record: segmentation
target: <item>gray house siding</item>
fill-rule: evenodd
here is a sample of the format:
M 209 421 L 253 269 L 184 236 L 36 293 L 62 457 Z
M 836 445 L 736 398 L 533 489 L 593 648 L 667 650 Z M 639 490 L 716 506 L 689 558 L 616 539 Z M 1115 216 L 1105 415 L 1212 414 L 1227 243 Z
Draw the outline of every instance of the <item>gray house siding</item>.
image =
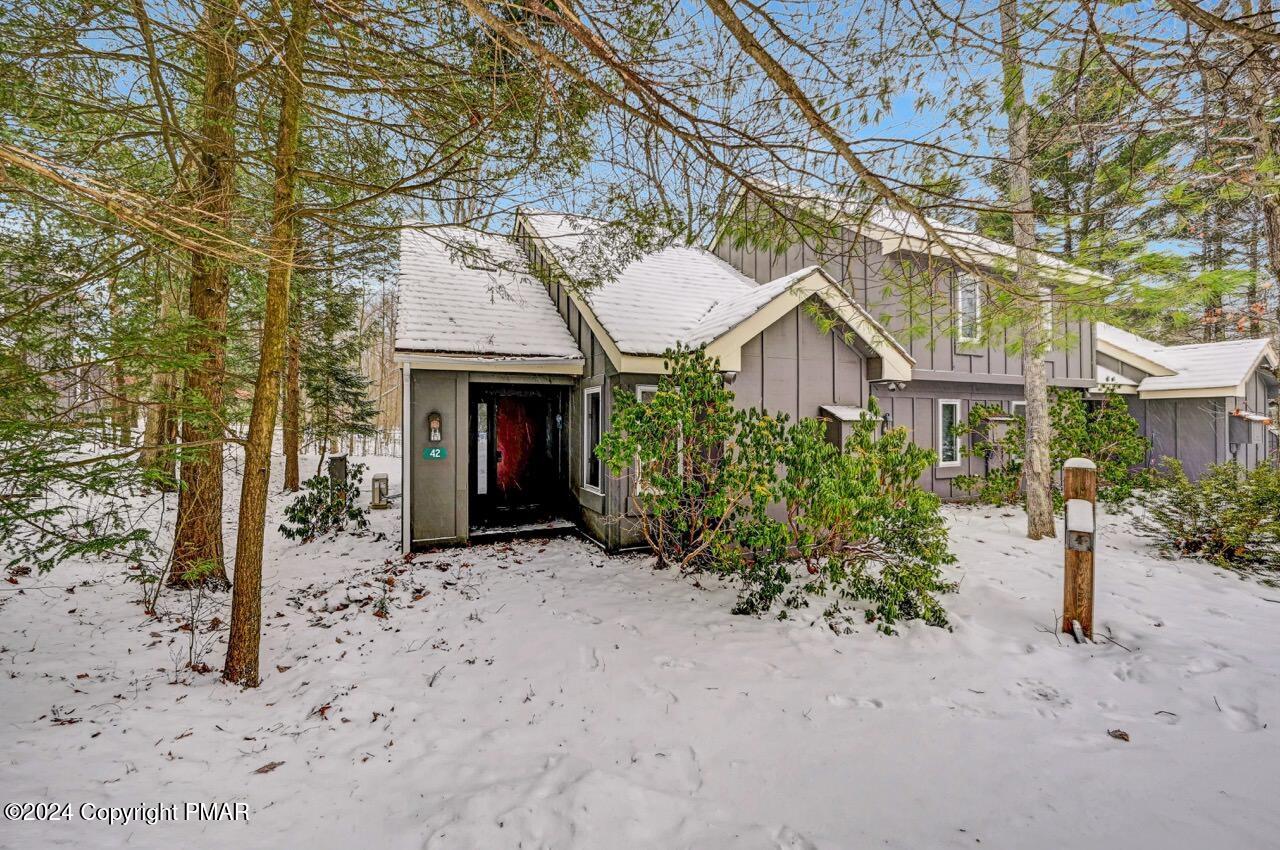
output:
M 465 540 L 469 534 L 468 499 L 469 443 L 467 401 L 468 372 L 412 370 L 410 377 L 409 465 L 411 494 L 410 544 L 417 547 Z M 427 447 L 426 416 L 433 411 L 441 412 L 443 421 L 441 446 L 447 451 L 447 457 L 436 460 L 423 460 L 423 450 Z
M 819 416 L 819 406 L 833 404 L 862 406 L 866 404 L 869 393 L 864 356 L 850 347 L 837 332 L 823 333 L 803 308 L 795 308 L 745 344 L 742 349 L 742 368 L 731 385 L 737 406 L 743 409 L 754 408 L 788 416 L 792 419 Z
M 1151 442 L 1147 464 L 1158 468 L 1168 456 L 1179 459 L 1189 477 L 1198 478 L 1213 464 L 1234 460 L 1249 469 L 1272 460 L 1276 449 L 1274 437 L 1262 422 L 1251 422 L 1231 414 L 1238 409 L 1266 415 L 1268 400 L 1267 382 L 1259 369 L 1253 373 L 1246 385 L 1247 395 L 1243 397 L 1142 399 L 1135 396 L 1126 396 L 1129 411 L 1139 423 L 1142 432 Z M 1126 376 L 1139 381 L 1144 373 L 1128 366 Z M 1119 373 L 1120 369 L 1104 362 L 1112 359 L 1100 354 L 1098 360 Z
M 1271 459 L 1275 443 L 1262 422 L 1252 422 L 1242 418 L 1229 415 L 1234 411 L 1239 410 L 1268 415 L 1270 401 L 1274 396 L 1269 395 L 1267 384 L 1260 369 L 1255 371 L 1246 385 L 1246 396 L 1227 399 L 1228 430 L 1227 441 L 1228 454 L 1238 462 L 1250 469 Z
M 895 336 L 916 361 L 911 382 L 903 389 L 892 393 L 878 384 L 867 384 L 865 370 L 858 378 L 861 405 L 873 394 L 894 425 L 906 426 L 919 446 L 939 450 L 939 400 L 960 400 L 962 419 L 977 402 L 998 403 L 1006 409 L 1023 398 L 1023 356 L 1009 351 L 1003 332 L 980 344 L 965 344 L 956 340 L 953 332 L 952 295 L 955 274 L 945 263 L 933 258 L 929 264 L 935 272 L 932 289 L 889 286 L 885 274 L 904 262 L 918 276 L 926 269 L 924 258 L 907 254 L 884 257 L 878 243 L 845 229 L 839 238 L 825 240 L 821 252 L 802 242 L 781 253 L 734 245 L 731 239 L 721 237 L 714 247 L 716 254 L 746 275 L 762 283 L 811 265 L 820 265 Z M 1067 321 L 1058 310 L 1055 316 L 1055 338 L 1060 343 L 1047 360 L 1051 385 L 1085 389 L 1096 384 L 1095 327 L 1091 321 Z M 970 495 L 953 484 L 960 475 L 980 473 L 980 460 L 965 458 L 956 466 L 935 466 L 922 476 L 921 484 L 945 498 L 965 498 Z M 744 350 L 743 373 L 734 389 L 746 397 L 762 397 L 763 407 L 771 407 L 771 395 L 801 395 L 803 390 L 763 371 L 764 390 L 756 389 L 754 375 L 748 376 L 748 348 Z M 835 380 L 839 387 L 854 380 L 842 378 L 837 367 Z M 819 381 L 826 375 L 818 369 Z
M 741 370 L 730 383 L 738 409 L 755 408 L 794 419 L 819 416 L 821 405 L 836 404 L 863 406 L 870 396 L 864 356 L 847 345 L 839 334 L 822 332 L 804 307 L 793 309 L 743 345 Z M 608 475 L 604 499 L 605 511 L 597 516 L 584 511 L 584 523 L 593 535 L 610 549 L 634 547 L 643 543 L 631 496 L 634 486 L 633 471 L 629 469 L 619 476 Z M 658 375 L 618 374 L 609 377 L 610 385 L 634 394 L 637 387 L 658 384 Z M 612 414 L 612 398 L 606 408 Z
M 1143 434 L 1151 443 L 1148 455 L 1148 464 L 1158 468 L 1167 457 L 1179 458 L 1188 476 L 1196 478 L 1203 474 L 1209 465 L 1227 460 L 1226 425 L 1226 399 L 1216 398 L 1142 399 L 1130 396 L 1127 399 L 1130 412 L 1139 423 Z
M 892 427 L 906 427 L 917 445 L 939 452 L 940 445 L 939 422 L 939 403 L 944 400 L 960 401 L 960 419 L 967 417 L 973 406 L 982 403 L 995 404 L 1010 412 L 1013 403 L 1024 400 L 1021 386 L 949 382 L 922 382 L 912 381 L 905 390 L 890 392 L 873 385 L 872 391 L 883 413 L 889 417 L 887 424 Z M 968 499 L 972 495 L 955 484 L 959 476 L 985 473 L 983 459 L 968 457 L 969 442 L 962 439 L 960 464 L 952 466 L 936 465 L 926 470 L 920 479 L 920 485 L 947 499 Z
M 954 335 L 952 296 L 955 274 L 947 261 L 900 252 L 886 258 L 877 242 L 863 237 L 846 228 L 840 236 L 825 240 L 820 251 L 804 241 L 780 252 L 735 245 L 732 239 L 720 237 L 713 249 L 718 256 L 761 284 L 811 265 L 820 265 L 897 338 L 916 361 L 915 371 L 919 380 L 1013 383 L 1021 382 L 1025 367 L 1021 353 L 1008 351 L 1008 339 L 1002 332 L 977 345 L 958 342 Z M 1067 320 L 1060 309 L 1055 311 L 1054 336 L 1057 344 L 1047 359 L 1051 384 L 1080 387 L 1092 386 L 1095 378 L 1095 326 L 1088 320 Z M 918 281 L 913 286 L 889 285 L 902 266 Z M 927 291 L 920 281 L 931 271 L 933 279 Z

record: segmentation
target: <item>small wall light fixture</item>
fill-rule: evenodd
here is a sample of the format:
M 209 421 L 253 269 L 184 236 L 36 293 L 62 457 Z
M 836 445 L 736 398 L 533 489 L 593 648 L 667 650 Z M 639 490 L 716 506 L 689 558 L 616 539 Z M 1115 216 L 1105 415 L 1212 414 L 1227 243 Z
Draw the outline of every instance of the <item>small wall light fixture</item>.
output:
M 442 416 L 438 411 L 433 411 L 427 416 L 428 437 L 431 442 L 440 442 L 442 439 Z

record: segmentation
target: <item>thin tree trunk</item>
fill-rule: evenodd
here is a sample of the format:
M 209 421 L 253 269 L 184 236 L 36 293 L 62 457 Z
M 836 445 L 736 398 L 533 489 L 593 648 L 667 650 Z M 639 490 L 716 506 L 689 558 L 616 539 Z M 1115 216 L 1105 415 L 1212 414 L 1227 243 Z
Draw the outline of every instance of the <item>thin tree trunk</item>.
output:
M 223 679 L 252 688 L 259 684 L 259 651 L 261 624 L 261 586 L 266 506 L 270 476 L 271 448 L 279 399 L 288 321 L 289 295 L 295 247 L 297 163 L 303 93 L 304 46 L 311 16 L 311 0 L 289 0 L 290 15 L 280 72 L 281 95 L 279 124 L 274 161 L 274 179 L 270 255 L 257 384 L 245 446 L 245 467 L 241 494 L 230 630 Z
M 131 407 L 127 397 L 124 364 L 124 359 L 118 356 L 113 359 L 111 367 L 111 413 L 112 441 L 115 446 L 121 448 L 131 447 L 132 435 L 130 419 Z M 108 282 L 108 311 L 114 326 L 122 314 L 117 280 L 114 274 Z
M 1020 43 L 1020 23 L 1017 0 L 1001 0 L 999 8 L 1002 47 L 1003 93 L 1008 125 L 1008 201 L 1013 223 L 1013 238 L 1016 251 L 1016 286 L 1027 313 L 1024 334 L 1024 368 L 1026 412 L 1026 439 L 1023 480 L 1027 517 L 1027 534 L 1030 539 L 1055 536 L 1050 459 L 1050 431 L 1046 355 L 1050 341 L 1050 330 L 1044 318 L 1044 294 L 1037 279 L 1036 240 L 1032 195 L 1029 147 L 1029 113 L 1027 108 Z
M 300 338 L 296 328 L 292 328 L 288 336 L 285 370 L 283 421 L 284 489 L 289 492 L 297 492 L 300 488 L 299 456 L 300 452 Z
M 207 583 L 225 587 L 228 583 L 225 570 L 222 533 L 223 467 L 223 424 L 221 420 L 229 282 L 227 263 L 198 251 L 191 252 L 190 313 L 200 327 L 189 342 L 188 353 L 198 364 L 186 372 L 182 443 L 199 447 L 184 452 L 169 584 L 182 585 L 189 570 L 202 569 Z M 206 72 L 195 179 L 196 207 L 203 212 L 212 228 L 230 230 L 235 184 L 236 151 L 234 129 L 235 122 L 239 0 L 208 0 L 205 10 L 204 33 Z
M 176 386 L 174 373 L 170 370 L 157 370 L 151 377 L 144 414 L 143 444 L 138 459 L 139 466 L 151 475 L 150 484 L 165 492 L 173 490 L 175 473 L 174 442 L 176 422 L 173 418 L 172 407 Z M 168 282 L 157 268 L 157 301 L 156 318 L 159 325 L 166 326 L 172 314 L 172 298 Z

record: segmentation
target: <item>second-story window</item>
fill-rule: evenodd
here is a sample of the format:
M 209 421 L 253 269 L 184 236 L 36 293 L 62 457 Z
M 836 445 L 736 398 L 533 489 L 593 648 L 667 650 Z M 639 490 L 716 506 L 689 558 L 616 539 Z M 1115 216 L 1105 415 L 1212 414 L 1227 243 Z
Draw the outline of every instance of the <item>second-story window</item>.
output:
M 981 341 L 981 297 L 980 283 L 977 278 L 968 274 L 962 273 L 957 275 L 955 286 L 955 303 L 957 336 L 959 341 L 969 343 Z

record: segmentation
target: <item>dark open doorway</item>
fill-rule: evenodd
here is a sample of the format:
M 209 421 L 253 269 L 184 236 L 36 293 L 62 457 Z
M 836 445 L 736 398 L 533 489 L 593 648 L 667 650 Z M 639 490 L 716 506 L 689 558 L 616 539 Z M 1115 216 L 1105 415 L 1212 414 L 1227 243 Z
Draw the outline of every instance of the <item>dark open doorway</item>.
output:
M 567 391 L 560 387 L 472 384 L 470 400 L 471 438 L 470 499 L 471 527 L 478 529 L 506 528 L 549 521 L 564 515 L 568 492 L 567 441 Z

